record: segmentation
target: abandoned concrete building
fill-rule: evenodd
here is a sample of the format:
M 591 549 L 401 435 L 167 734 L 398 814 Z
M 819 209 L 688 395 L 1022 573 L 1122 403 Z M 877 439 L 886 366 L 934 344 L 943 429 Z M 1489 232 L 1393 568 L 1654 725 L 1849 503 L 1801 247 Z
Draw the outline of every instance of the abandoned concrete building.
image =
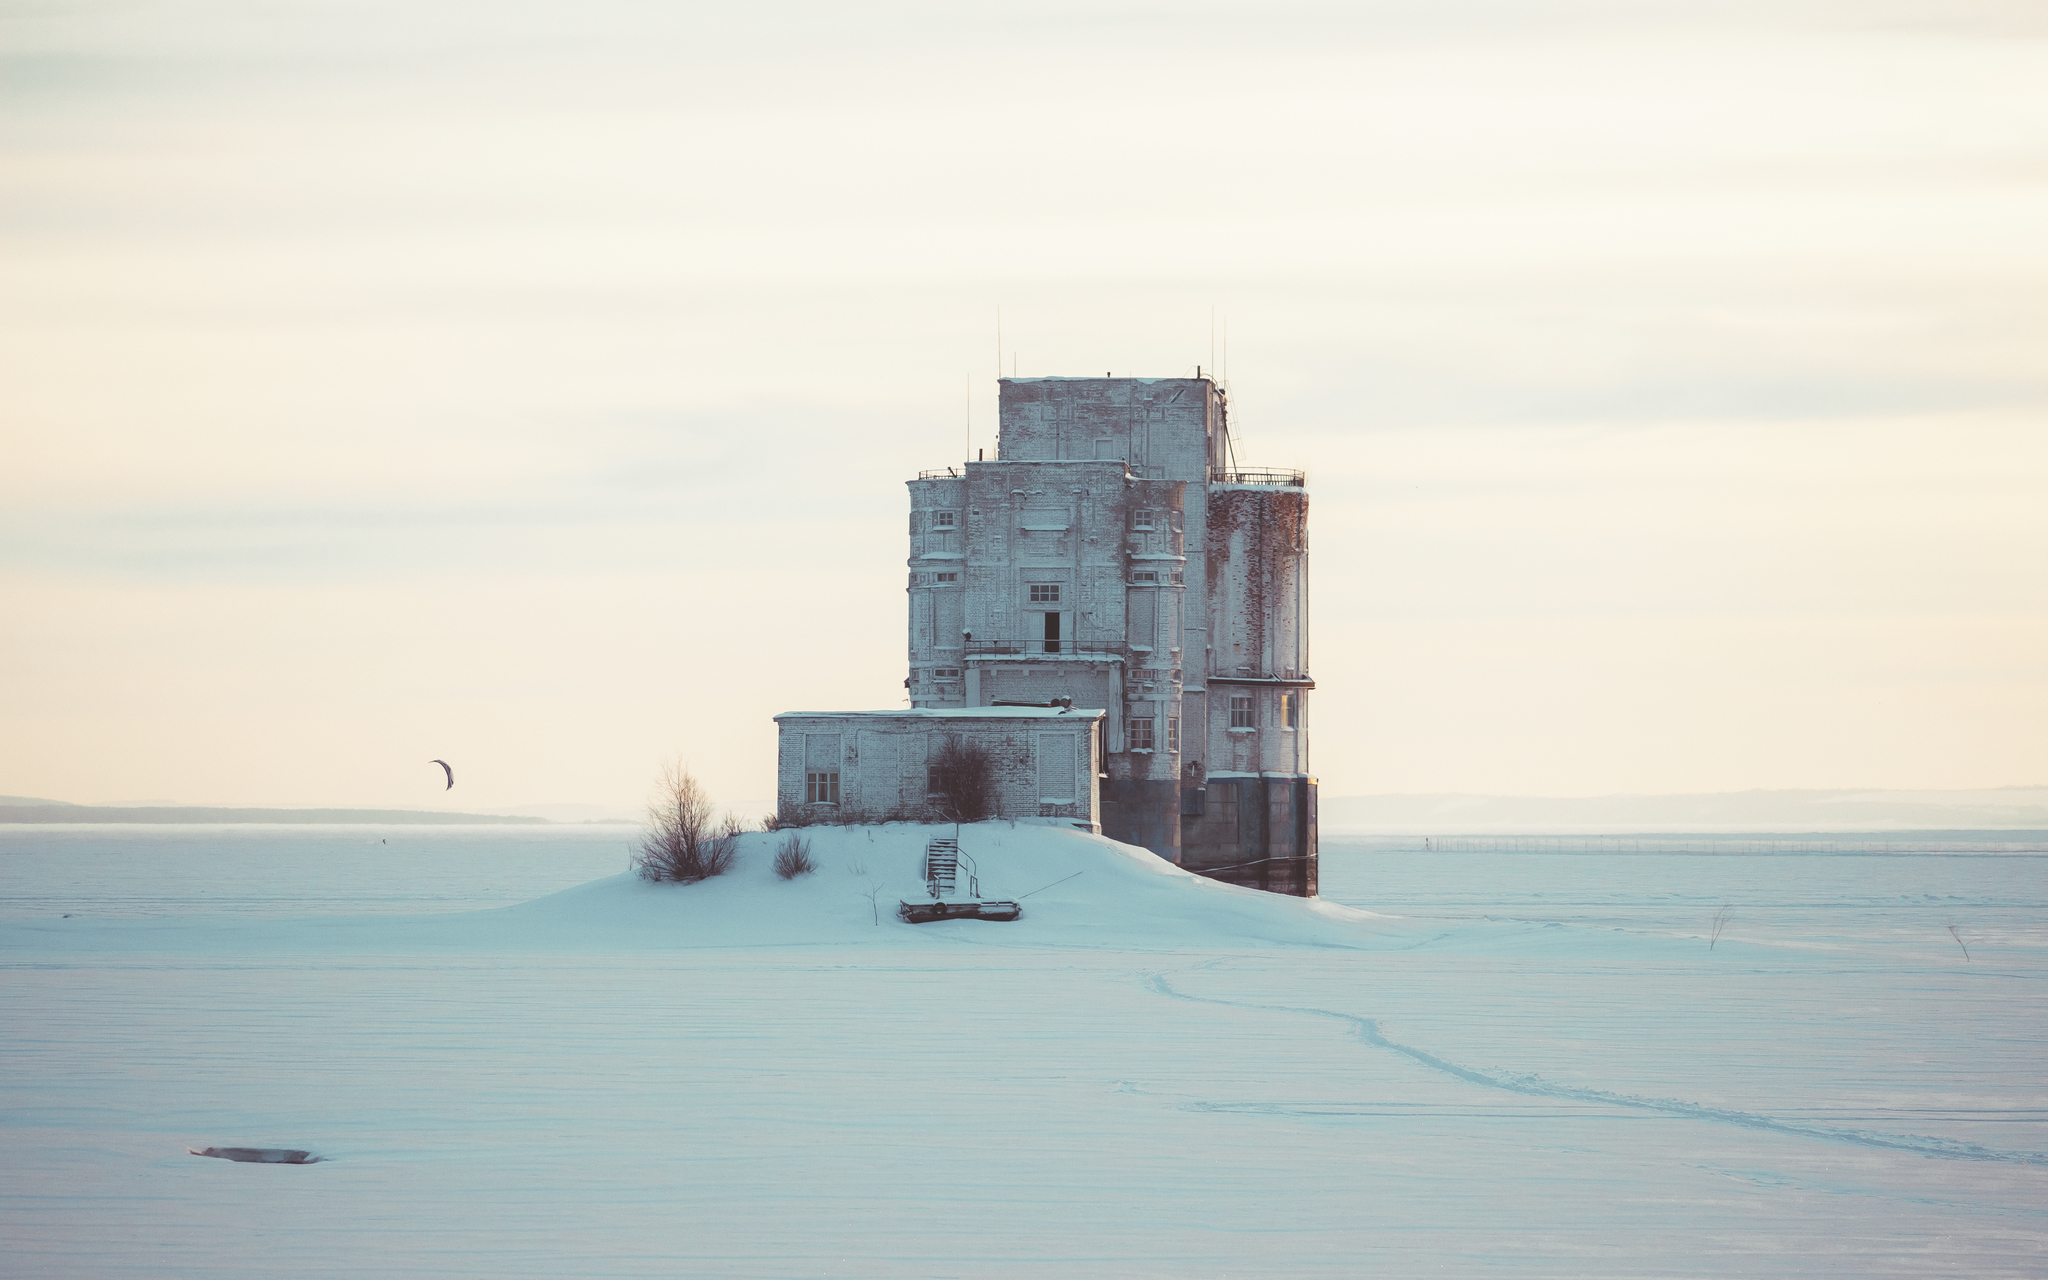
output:
M 1073 707 L 1097 707 L 1099 796 L 1089 819 L 1111 838 L 1142 846 L 1192 871 L 1263 889 L 1312 897 L 1318 885 L 1316 781 L 1310 770 L 1306 490 L 1302 472 L 1240 469 L 1233 456 L 1225 391 L 1212 378 L 1011 378 L 1001 380 L 997 458 L 924 473 L 909 483 L 909 694 L 913 708 L 955 712 L 1068 699 Z

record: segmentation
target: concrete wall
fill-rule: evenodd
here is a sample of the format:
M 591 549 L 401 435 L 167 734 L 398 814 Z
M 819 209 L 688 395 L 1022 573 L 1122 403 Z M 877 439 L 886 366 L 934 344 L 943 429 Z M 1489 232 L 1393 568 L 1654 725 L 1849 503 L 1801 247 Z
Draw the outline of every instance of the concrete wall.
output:
M 1099 737 L 1103 711 L 1078 709 L 1064 714 L 1049 708 L 993 708 L 986 711 L 937 711 L 790 713 L 775 717 L 778 728 L 778 811 L 797 820 L 922 820 L 930 817 L 925 764 L 949 736 L 985 747 L 996 764 L 997 817 L 1065 819 L 1092 830 L 1100 830 Z M 838 804 L 814 802 L 806 792 L 807 773 L 837 771 Z
M 1202 788 L 1186 788 L 1181 821 L 1182 865 L 1189 870 L 1244 886 L 1300 896 L 1316 895 L 1319 858 L 1316 778 L 1311 777 L 1226 775 L 1209 777 Z

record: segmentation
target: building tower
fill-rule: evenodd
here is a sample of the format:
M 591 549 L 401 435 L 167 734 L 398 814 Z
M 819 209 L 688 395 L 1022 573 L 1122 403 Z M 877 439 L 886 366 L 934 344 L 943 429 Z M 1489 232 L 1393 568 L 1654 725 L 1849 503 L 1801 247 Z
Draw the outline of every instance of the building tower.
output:
M 1316 780 L 1310 772 L 1306 490 L 1300 471 L 1239 471 L 1233 462 L 1225 392 L 1212 378 L 1002 378 L 997 458 L 924 473 L 910 483 L 909 679 L 913 708 L 955 708 L 1072 700 L 1074 705 L 1107 708 L 1100 753 L 1103 832 L 1218 880 L 1311 897 L 1317 881 Z

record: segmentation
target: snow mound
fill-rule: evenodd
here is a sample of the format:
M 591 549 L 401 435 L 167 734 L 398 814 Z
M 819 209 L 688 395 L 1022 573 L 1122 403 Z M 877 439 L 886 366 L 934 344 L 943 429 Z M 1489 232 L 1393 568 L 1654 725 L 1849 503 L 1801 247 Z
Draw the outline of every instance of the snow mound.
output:
M 896 917 L 899 903 L 931 901 L 922 881 L 923 851 L 932 837 L 956 833 L 952 824 L 805 828 L 816 871 L 785 882 L 772 867 L 781 832 L 742 835 L 737 866 L 725 876 L 693 884 L 651 884 L 627 872 L 513 906 L 462 913 L 258 918 L 189 915 L 165 919 L 21 921 L 0 934 L 0 951 L 161 954 L 633 952 L 819 945 L 903 948 L 970 945 L 1123 949 L 1229 948 L 1287 946 L 1386 949 L 1413 924 L 1334 904 L 1258 892 L 1194 876 L 1146 850 L 1062 826 L 1004 821 L 959 827 L 963 859 L 957 898 L 968 897 L 969 859 L 983 899 L 1021 901 L 1023 917 L 1011 923 L 966 919 L 911 925 Z
M 738 866 L 726 876 L 690 885 L 651 884 L 624 873 L 514 907 L 442 919 L 450 932 L 467 934 L 464 945 L 515 948 L 619 949 L 871 944 L 890 946 L 983 944 L 1019 946 L 1369 946 L 1370 912 L 1231 886 L 1185 872 L 1148 851 L 1069 828 L 987 821 L 958 828 L 963 856 L 957 897 L 966 898 L 970 859 L 983 899 L 1020 900 L 1025 914 L 1013 923 L 959 919 L 912 926 L 897 919 L 898 903 L 930 901 L 921 879 L 925 846 L 934 836 L 952 836 L 955 827 L 913 824 L 804 829 L 817 870 L 785 882 L 772 871 L 774 851 L 786 835 L 760 832 L 742 837 Z

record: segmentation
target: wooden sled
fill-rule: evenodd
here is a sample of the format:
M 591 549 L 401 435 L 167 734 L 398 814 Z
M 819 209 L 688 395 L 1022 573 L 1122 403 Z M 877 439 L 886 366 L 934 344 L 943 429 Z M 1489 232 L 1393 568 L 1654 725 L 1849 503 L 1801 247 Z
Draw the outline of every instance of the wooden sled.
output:
M 908 923 L 919 924 L 952 919 L 976 919 L 1003 922 L 1015 921 L 1021 917 L 1021 905 L 1016 901 L 916 902 L 902 901 L 899 907 L 899 917 Z

